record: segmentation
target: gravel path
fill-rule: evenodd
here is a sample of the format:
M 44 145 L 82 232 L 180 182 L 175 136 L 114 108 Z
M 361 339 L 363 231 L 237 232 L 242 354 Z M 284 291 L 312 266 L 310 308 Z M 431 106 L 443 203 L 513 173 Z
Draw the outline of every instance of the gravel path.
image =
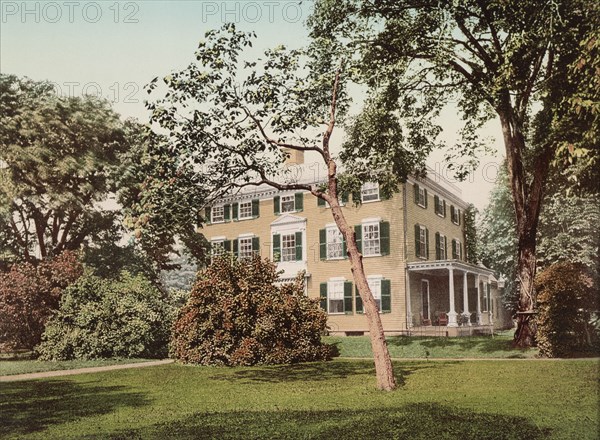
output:
M 168 359 L 164 360 L 135 363 L 95 367 L 91 367 L 67 370 L 48 371 L 44 372 L 31 373 L 11 375 L 4 376 L 0 376 L 0 382 L 9 382 L 45 378 L 74 375 L 88 373 L 92 373 L 124 369 L 139 368 L 161 365 L 173 363 L 173 359 Z

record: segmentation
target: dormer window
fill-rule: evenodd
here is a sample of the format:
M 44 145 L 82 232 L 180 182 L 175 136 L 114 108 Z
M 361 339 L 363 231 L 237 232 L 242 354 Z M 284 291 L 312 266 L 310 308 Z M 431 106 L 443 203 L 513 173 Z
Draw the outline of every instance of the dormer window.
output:
M 362 202 L 377 201 L 380 199 L 379 194 L 379 184 L 376 182 L 368 182 L 362 185 L 361 192 Z

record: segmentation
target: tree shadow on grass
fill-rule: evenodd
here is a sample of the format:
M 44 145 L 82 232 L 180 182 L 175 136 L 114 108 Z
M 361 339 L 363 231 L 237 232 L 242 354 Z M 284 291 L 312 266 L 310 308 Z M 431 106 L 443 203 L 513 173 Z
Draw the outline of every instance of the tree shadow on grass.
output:
M 548 438 L 551 430 L 539 428 L 525 418 L 489 413 L 481 413 L 433 403 L 416 403 L 398 407 L 363 410 L 318 410 L 232 411 L 201 413 L 176 421 L 157 424 L 137 430 L 124 430 L 110 438 L 117 439 L 161 439 L 165 438 L 192 439 L 207 439 L 211 438 L 228 439 L 240 438 L 249 439 L 275 438 L 280 439 L 357 439 L 384 438 L 428 440 L 433 439 L 462 439 L 495 440 L 527 438 L 533 440 Z
M 67 423 L 82 417 L 100 415 L 112 412 L 122 407 L 138 407 L 146 405 L 150 402 L 142 393 L 129 391 L 126 386 L 103 386 L 94 381 L 82 384 L 66 380 L 59 380 L 39 381 L 29 381 L 0 384 L 0 438 L 7 436 L 19 436 L 43 430 L 51 425 Z
M 497 338 L 481 336 L 463 337 L 449 338 L 451 337 L 413 337 L 400 336 L 396 337 L 391 337 L 387 339 L 388 344 L 392 346 L 406 346 L 417 343 L 426 348 L 435 348 L 458 347 L 460 350 L 484 353 L 507 352 L 515 352 L 509 357 L 516 358 L 520 358 L 525 357 L 523 353 L 528 350 L 515 349 L 512 345 L 512 341 L 502 338 Z
M 230 381 L 235 380 L 244 383 L 254 382 L 259 383 L 278 383 L 298 381 L 305 382 L 326 381 L 342 379 L 357 375 L 362 375 L 371 378 L 376 374 L 372 361 L 365 361 L 354 361 L 350 362 L 344 361 L 309 363 L 286 365 L 255 367 L 233 371 L 228 371 L 210 376 L 210 379 Z M 438 363 L 401 365 L 394 362 L 394 372 L 398 386 L 403 386 L 407 376 L 417 370 L 433 368 L 443 368 L 443 365 Z

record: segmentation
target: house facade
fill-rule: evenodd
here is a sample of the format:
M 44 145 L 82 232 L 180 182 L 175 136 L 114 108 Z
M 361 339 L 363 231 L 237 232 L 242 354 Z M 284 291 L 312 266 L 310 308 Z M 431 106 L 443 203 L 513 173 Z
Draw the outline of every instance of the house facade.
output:
M 377 184 L 364 184 L 361 193 L 361 204 L 356 206 L 348 196 L 341 199 L 346 220 L 354 227 L 370 287 L 380 310 L 384 331 L 390 335 L 401 334 L 455 336 L 491 331 L 496 326 L 503 326 L 499 284 L 492 271 L 484 267 L 467 263 L 465 253 L 464 214 L 467 204 L 462 200 L 458 189 L 431 171 L 425 179 L 410 178 L 391 198 L 383 198 Z M 353 335 L 368 334 L 368 324 L 363 312 L 362 301 L 355 288 L 346 252 L 346 244 L 335 224 L 329 206 L 309 192 L 295 191 L 282 192 L 269 187 L 260 187 L 250 191 L 243 191 L 206 209 L 205 218 L 210 221 L 200 230 L 210 242 L 213 255 L 230 252 L 235 258 L 246 258 L 255 254 L 272 259 L 283 272 L 281 282 L 291 280 L 301 271 L 305 271 L 306 291 L 308 296 L 320 299 L 320 305 L 328 314 L 329 333 L 335 335 Z M 304 183 L 318 184 L 323 182 L 303 164 L 299 169 L 304 172 Z

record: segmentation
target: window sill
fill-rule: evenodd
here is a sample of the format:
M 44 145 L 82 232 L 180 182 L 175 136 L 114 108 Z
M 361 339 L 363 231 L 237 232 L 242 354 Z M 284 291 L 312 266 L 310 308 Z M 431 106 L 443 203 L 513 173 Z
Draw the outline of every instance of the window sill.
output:
M 367 255 L 363 254 L 364 259 L 365 258 L 378 257 L 384 256 L 383 255 L 379 253 L 377 254 L 373 254 Z
M 365 204 L 377 202 L 380 202 L 381 200 L 379 197 L 378 199 L 368 200 L 364 201 L 366 200 L 361 200 L 361 203 Z
M 337 257 L 333 258 L 326 258 L 325 261 L 340 261 L 345 260 L 345 257 Z
M 460 223 L 458 223 L 454 221 L 452 221 L 452 224 L 459 226 L 460 226 Z
M 328 312 L 328 315 L 335 315 L 333 316 L 338 315 L 338 316 L 341 315 L 346 315 L 346 313 L 344 312 L 336 312 L 334 313 Z
M 428 209 L 427 208 L 426 206 L 419 203 L 417 203 L 418 206 L 424 209 Z
M 438 217 L 439 216 L 441 218 L 445 218 L 445 215 L 440 213 L 436 213 Z
M 210 224 L 220 224 L 225 223 L 225 220 L 220 220 L 222 221 L 211 221 Z

